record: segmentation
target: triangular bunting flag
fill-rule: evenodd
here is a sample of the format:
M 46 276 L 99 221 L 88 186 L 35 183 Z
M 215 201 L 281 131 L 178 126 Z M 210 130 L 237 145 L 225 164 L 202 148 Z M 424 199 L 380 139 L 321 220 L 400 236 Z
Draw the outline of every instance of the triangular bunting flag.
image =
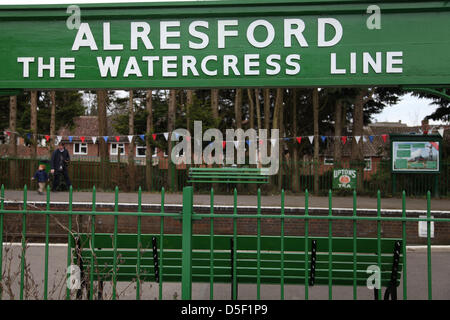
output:
M 387 140 L 387 134 L 383 134 L 382 137 L 383 141 L 386 142 Z
M 68 137 L 70 142 L 72 142 L 73 138 L 73 136 L 70 136 Z
M 238 149 L 239 147 L 239 141 L 233 141 L 235 148 Z
M 31 135 L 32 134 L 28 133 L 26 135 L 28 139 L 31 139 Z
M 438 128 L 438 132 L 441 136 L 442 138 L 444 135 L 444 128 L 440 128 L 439 130 Z
M 190 142 L 191 140 L 191 136 L 185 136 L 186 141 Z
M 6 133 L 9 137 L 11 134 L 11 132 L 10 131 L 6 131 Z
M 98 137 L 94 136 L 92 138 L 93 144 L 96 144 L 97 138 Z
M 142 141 L 145 141 L 145 135 L 143 134 L 138 136 L 140 137 Z
M 251 142 L 250 140 L 246 140 L 247 145 L 250 146 Z
M 226 146 L 226 141 L 224 141 L 222 142 L 223 150 Z
M 324 144 L 326 140 L 326 136 L 321 136 L 321 139 Z
M 165 132 L 164 135 L 166 142 L 168 140 L 168 136 L 170 134 L 167 132 Z
M 428 134 L 428 130 L 424 130 L 423 133 L 423 134 L 427 135 Z
M 370 135 L 369 138 L 370 142 L 373 143 L 374 137 L 375 136 Z
M 259 141 L 260 146 L 261 144 L 262 146 L 264 142 L 261 138 Z
M 107 142 L 108 140 L 108 136 L 103 136 L 104 141 Z
M 58 143 L 62 140 L 62 136 L 57 136 L 56 143 L 56 144 L 60 144 Z
M 275 146 L 276 140 L 277 139 L 270 139 L 272 147 Z
M 311 144 L 313 144 L 314 136 L 310 136 L 308 137 Z
M 47 142 L 49 141 L 50 137 L 49 135 L 45 135 L 45 138 Z
M 366 143 L 367 141 L 367 140 L 366 136 L 363 136 L 363 142 Z
M 342 136 L 341 139 L 342 143 L 345 144 L 347 140 L 347 136 Z
M 128 135 L 129 144 L 130 143 L 131 143 L 133 139 L 133 135 Z
M 156 140 L 157 134 L 152 134 L 152 137 L 155 142 Z
M 439 143 L 437 142 L 430 142 L 430 143 L 435 149 L 439 151 Z
M 85 141 L 85 137 L 84 136 L 80 137 L 80 138 L 83 144 Z
M 359 143 L 361 136 L 355 136 L 356 143 Z
M 115 136 L 116 141 L 119 142 L 120 140 L 120 136 Z
M 297 142 L 300 144 L 301 142 L 302 137 L 296 137 Z

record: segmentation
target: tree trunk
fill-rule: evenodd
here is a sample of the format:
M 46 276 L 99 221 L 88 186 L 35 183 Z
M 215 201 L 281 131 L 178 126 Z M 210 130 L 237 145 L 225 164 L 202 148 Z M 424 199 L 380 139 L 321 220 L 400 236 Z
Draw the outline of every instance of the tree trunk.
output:
M 37 154 L 37 103 L 37 91 L 31 91 L 31 99 L 30 103 L 31 107 L 31 116 L 30 127 L 32 135 L 32 148 L 31 157 L 36 160 Z
M 16 133 L 17 127 L 17 96 L 10 96 L 10 104 L 9 125 L 9 129 L 11 133 L 10 137 L 9 146 L 9 152 L 12 158 L 9 162 L 9 171 L 10 175 L 9 180 L 9 188 L 17 188 L 16 168 L 17 146 L 17 137 Z
M 217 120 L 218 122 L 219 118 L 219 89 L 211 89 L 211 105 L 213 118 Z
M 283 164 L 285 160 L 284 155 L 284 117 L 283 102 L 281 98 L 280 104 L 278 108 L 279 120 L 279 161 L 278 182 L 278 187 L 279 191 L 281 191 L 283 187 Z M 278 89 L 281 90 L 281 95 L 283 95 L 283 89 Z M 278 99 L 278 93 L 277 95 L 277 101 Z
M 298 94 L 298 89 L 293 89 L 293 93 L 292 114 L 292 132 L 294 137 L 293 144 L 292 163 L 293 161 L 292 184 L 292 191 L 297 194 L 300 190 L 299 181 L 298 158 L 298 144 L 296 140 L 297 134 L 297 107 L 298 103 L 297 98 L 298 100 L 297 92 Z
M 261 118 L 260 100 L 259 97 L 259 89 L 255 89 L 254 91 L 255 95 L 255 106 L 256 110 L 257 124 L 258 130 L 261 129 L 262 129 Z
M 255 104 L 252 90 L 251 89 L 247 89 L 247 93 L 249 100 L 249 128 L 255 129 L 255 120 L 254 122 L 255 114 Z
M 193 104 L 194 98 L 194 91 L 192 90 L 187 90 L 186 109 L 186 127 L 189 132 L 190 130 L 190 122 L 191 120 L 189 114 L 190 116 L 190 111 Z
M 343 124 L 342 117 L 343 112 L 342 103 L 343 103 L 341 99 L 338 99 L 335 104 L 335 127 L 334 136 L 335 136 L 333 141 L 334 145 L 334 159 L 335 167 L 340 168 L 342 167 L 342 144 L 340 138 L 342 135 Z
M 135 142 L 133 137 L 129 145 L 128 154 L 128 167 L 129 177 L 128 186 L 130 191 L 134 191 L 136 188 L 136 170 L 134 161 L 135 147 Z M 129 130 L 128 134 L 131 136 L 134 136 L 134 114 L 135 114 L 134 109 L 134 95 L 132 89 L 129 92 L 129 107 L 128 105 L 129 113 Z
M 170 187 L 170 191 L 175 191 L 175 169 L 173 164 L 171 160 L 172 146 L 171 138 L 172 136 L 172 132 L 175 128 L 176 112 L 176 90 L 171 89 L 170 92 L 168 108 L 168 126 L 167 126 L 169 134 L 168 137 L 168 180 Z
M 49 144 L 50 153 L 52 153 L 55 148 L 55 144 L 54 143 L 55 139 L 56 127 L 56 94 L 55 90 L 50 92 L 51 101 L 50 130 L 50 135 Z
M 362 137 L 363 131 L 363 107 L 365 102 L 363 97 L 367 94 L 367 90 L 361 89 L 358 94 L 355 98 L 354 105 L 353 121 L 352 132 L 353 137 L 352 142 L 352 154 L 351 159 L 352 165 L 356 167 L 358 171 L 357 182 L 357 188 L 358 192 L 361 192 L 363 188 L 364 161 L 362 149 L 362 143 L 356 143 L 355 135 L 356 136 Z
M 234 108 L 235 110 L 235 115 L 236 127 L 237 129 L 241 129 L 242 127 L 242 89 L 236 89 L 235 100 Z
M 264 128 L 268 130 L 270 130 L 270 117 L 271 119 L 270 112 L 270 89 L 266 88 L 263 90 L 264 98 Z
M 281 111 L 283 104 L 283 99 L 284 89 L 278 88 L 276 91 L 276 95 L 275 102 L 272 125 L 272 129 L 280 129 L 280 117 Z M 281 154 L 279 152 L 279 158 L 278 185 L 278 189 L 280 189 L 282 185 L 282 168 L 281 170 L 283 158 Z M 272 147 L 272 142 L 269 142 L 268 147 L 270 151 Z M 274 178 L 272 175 L 272 178 L 271 185 L 274 186 Z M 279 136 L 281 139 L 281 132 L 279 132 Z M 279 143 L 279 148 L 280 147 L 282 143 Z
M 104 190 L 108 189 L 109 185 L 110 176 L 109 167 L 108 144 L 102 137 L 107 136 L 107 121 L 106 104 L 107 94 L 106 90 L 98 90 L 97 93 L 97 100 L 98 112 L 97 119 L 98 117 L 99 152 L 101 163 L 100 161 L 102 176 L 102 182 Z
M 153 167 L 152 160 L 153 149 L 152 146 L 153 141 L 152 134 L 154 133 L 153 122 L 153 112 L 152 107 L 153 103 L 152 96 L 152 90 L 147 90 L 146 95 L 146 110 L 147 110 L 146 129 L 146 173 L 147 191 L 152 191 L 152 165 Z
M 318 87 L 313 90 L 313 110 L 314 132 L 314 154 L 313 158 L 314 166 L 314 193 L 317 195 L 319 192 L 319 98 Z

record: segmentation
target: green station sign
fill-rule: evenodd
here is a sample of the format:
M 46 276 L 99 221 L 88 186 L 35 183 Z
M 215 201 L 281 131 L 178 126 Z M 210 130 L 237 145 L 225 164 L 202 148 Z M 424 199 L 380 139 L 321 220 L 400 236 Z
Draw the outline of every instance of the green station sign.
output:
M 450 1 L 405 1 L 325 0 L 317 1 L 291 0 L 276 1 L 258 0 L 227 1 L 210 1 L 102 4 L 72 6 L 56 5 L 0 6 L 0 89 L 131 88 L 272 87 L 383 85 L 450 85 Z

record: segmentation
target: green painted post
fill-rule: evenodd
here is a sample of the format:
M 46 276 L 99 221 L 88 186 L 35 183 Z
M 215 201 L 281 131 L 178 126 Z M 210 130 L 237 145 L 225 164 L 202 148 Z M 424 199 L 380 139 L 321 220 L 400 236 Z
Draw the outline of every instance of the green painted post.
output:
M 136 273 L 137 271 L 136 290 L 136 300 L 140 300 L 140 284 L 141 262 L 141 224 L 142 202 L 142 193 L 141 186 L 139 186 L 138 195 L 138 207 L 137 228 L 137 264 L 136 269 L 137 267 Z
M 68 229 L 69 229 L 68 233 L 68 237 L 67 262 L 67 269 L 68 271 L 72 263 L 71 246 L 71 242 L 72 238 L 71 234 L 72 228 L 72 205 L 73 193 L 73 189 L 72 184 L 69 188 L 69 206 L 68 211 L 69 209 L 68 215 L 69 213 L 68 220 Z M 70 300 L 70 291 L 69 286 L 67 286 L 66 293 L 66 300 Z M 66 281 L 70 276 L 68 272 Z
M 304 219 L 305 227 L 305 255 L 304 268 L 305 268 L 304 272 L 305 280 L 304 278 L 305 290 L 305 300 L 309 300 L 309 269 L 308 271 L 309 265 L 309 248 L 308 243 L 309 239 L 308 235 L 309 231 L 308 209 L 309 205 L 309 196 L 307 188 L 305 191 L 305 215 Z
M 357 201 L 356 192 L 354 189 L 353 194 L 353 299 L 357 301 L 357 221 Z
M 429 190 L 427 193 L 427 263 L 428 285 L 428 300 L 432 300 L 432 262 L 431 251 L 431 221 L 430 223 L 431 215 L 431 194 Z
M 94 299 L 93 283 L 94 281 L 94 267 L 95 259 L 94 261 L 95 247 L 95 216 L 94 213 L 91 217 L 91 248 L 90 271 L 89 269 L 90 275 L 90 286 L 89 299 L 92 300 Z M 92 198 L 92 212 L 95 213 L 96 207 L 96 189 L 94 185 L 93 189 Z
M 261 192 L 259 188 L 258 187 L 257 196 L 257 300 L 261 300 L 260 299 L 261 273 L 261 220 Z
M 161 209 L 160 230 L 160 255 L 159 266 L 160 270 L 159 277 L 159 299 L 162 300 L 163 296 L 163 280 L 164 274 L 163 270 L 164 264 L 164 222 L 165 202 L 165 191 L 164 187 L 162 187 L 161 192 Z
M 233 264 L 233 274 L 232 293 L 232 298 L 233 300 L 237 300 L 237 250 L 238 243 L 237 234 L 237 190 L 235 187 L 234 191 L 233 202 L 233 245 L 234 243 L 233 250 L 233 257 L 234 255 Z
M 1 196 L 0 203 L 0 252 L 0 283 L 2 283 L 3 277 L 2 279 L 2 274 L 3 254 L 3 219 L 4 201 L 5 193 L 4 186 L 2 183 L 1 187 L 0 198 Z M 0 286 L 0 301 L 2 298 L 2 290 L 3 286 Z
M 210 300 L 213 300 L 214 294 L 214 241 L 214 219 L 211 215 L 210 222 Z M 210 195 L 210 214 L 213 215 L 214 213 L 214 192 L 213 188 L 211 188 Z
M 377 243 L 377 265 L 379 269 L 380 271 L 381 269 L 381 219 L 380 221 L 381 215 L 381 194 L 379 189 L 377 192 Z M 378 291 L 378 300 L 381 300 L 381 295 L 382 293 L 381 288 Z
M 284 240 L 285 235 L 284 224 L 285 223 L 284 219 L 285 213 L 285 193 L 284 189 L 282 189 L 281 196 L 281 237 L 280 241 L 281 241 L 280 245 L 281 257 L 281 275 L 280 279 L 281 283 L 280 286 L 281 286 L 280 290 L 281 289 L 280 299 L 284 301 L 284 274 L 285 269 L 284 271 L 285 242 L 285 238 Z
M 182 238 L 182 300 L 191 300 L 192 290 L 192 226 L 193 204 L 193 187 L 184 187 L 183 191 L 183 195 Z
M 50 187 L 51 186 L 47 185 L 46 200 L 45 231 L 45 250 L 44 271 L 44 300 L 48 300 L 48 270 L 49 248 L 49 224 L 50 196 Z
M 118 222 L 118 216 L 116 213 L 114 216 L 114 226 L 113 241 L 114 245 L 113 252 L 113 288 L 112 299 L 116 301 L 117 293 L 117 248 L 118 242 L 117 244 Z M 118 204 L 119 190 L 117 186 L 115 188 L 115 201 L 114 212 L 117 213 L 118 211 Z
M 25 277 L 24 279 L 25 264 L 26 242 L 26 221 L 27 199 L 27 185 L 24 186 L 23 203 L 23 210 L 25 211 L 22 216 L 22 240 L 21 238 L 22 245 L 21 262 L 20 291 L 20 300 L 23 300 L 24 290 L 24 283 Z
M 406 248 L 406 243 L 407 239 L 406 234 L 406 193 L 403 189 L 402 196 L 402 219 L 403 217 L 402 226 L 402 244 L 403 276 L 403 300 L 407 300 L 407 269 Z
M 328 233 L 328 282 L 329 300 L 332 300 L 332 259 L 333 261 L 332 254 L 332 245 L 333 241 L 332 232 L 332 191 L 330 188 L 329 193 L 329 213 L 328 228 L 329 226 Z

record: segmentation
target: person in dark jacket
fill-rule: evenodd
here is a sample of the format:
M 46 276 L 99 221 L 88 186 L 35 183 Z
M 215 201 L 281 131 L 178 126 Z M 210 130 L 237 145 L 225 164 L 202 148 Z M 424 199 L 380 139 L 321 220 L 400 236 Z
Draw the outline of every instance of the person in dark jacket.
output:
M 52 189 L 52 191 L 57 191 L 57 188 L 59 185 L 60 176 L 62 175 L 64 177 L 66 185 L 69 188 L 71 184 L 68 174 L 68 165 L 70 161 L 70 156 L 67 150 L 66 150 L 63 142 L 60 142 L 57 149 L 53 152 L 51 159 L 51 173 L 54 174 L 54 179 Z
M 46 184 L 49 180 L 49 178 L 47 173 L 45 170 L 45 165 L 41 165 L 40 164 L 39 169 L 32 178 L 32 180 L 37 180 L 39 186 L 38 193 L 42 195 L 45 189 L 46 185 Z

